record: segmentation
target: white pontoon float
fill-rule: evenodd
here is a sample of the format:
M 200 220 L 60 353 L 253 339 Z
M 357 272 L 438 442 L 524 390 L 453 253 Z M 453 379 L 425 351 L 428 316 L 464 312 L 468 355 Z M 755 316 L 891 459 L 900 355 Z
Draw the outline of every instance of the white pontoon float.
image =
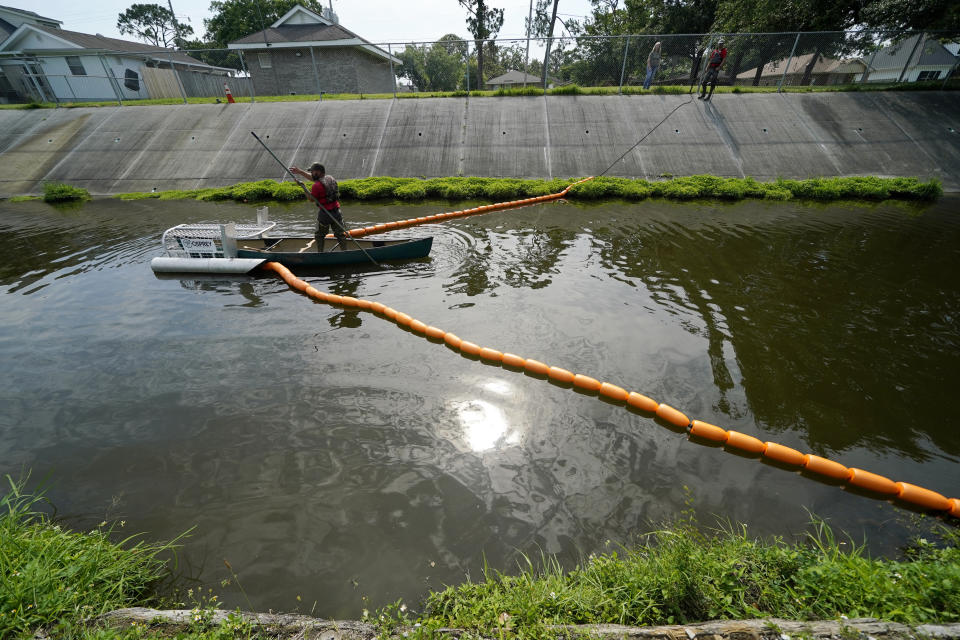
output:
M 190 273 L 245 274 L 260 266 L 268 258 L 237 258 L 237 240 L 262 239 L 266 233 L 276 226 L 276 222 L 268 221 L 268 207 L 257 208 L 257 224 L 238 224 L 234 223 L 218 224 L 181 224 L 166 230 L 162 238 L 162 246 L 166 254 L 151 259 L 151 267 L 154 272 Z

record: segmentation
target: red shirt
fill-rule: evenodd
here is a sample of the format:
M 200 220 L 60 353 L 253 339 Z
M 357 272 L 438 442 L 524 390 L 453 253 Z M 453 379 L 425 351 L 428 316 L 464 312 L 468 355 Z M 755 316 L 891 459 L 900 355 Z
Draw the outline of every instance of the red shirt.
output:
M 709 68 L 716 68 L 722 65 L 723 62 L 727 56 L 727 50 L 725 47 L 721 49 L 714 49 L 711 53 L 709 60 Z
M 329 176 L 325 176 L 324 178 L 313 183 L 311 189 L 311 193 L 316 200 L 320 203 L 323 208 L 329 211 L 340 207 L 339 201 L 335 200 L 331 202 L 328 202 L 327 195 L 327 190 L 323 182 L 328 179 L 333 180 Z

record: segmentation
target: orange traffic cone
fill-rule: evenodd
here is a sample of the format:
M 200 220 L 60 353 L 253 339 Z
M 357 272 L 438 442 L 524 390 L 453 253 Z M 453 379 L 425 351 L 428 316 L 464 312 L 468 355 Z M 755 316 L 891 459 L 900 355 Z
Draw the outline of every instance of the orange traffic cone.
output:
M 224 83 L 224 86 L 228 103 L 235 103 L 235 101 L 229 88 L 227 84 L 228 83 Z

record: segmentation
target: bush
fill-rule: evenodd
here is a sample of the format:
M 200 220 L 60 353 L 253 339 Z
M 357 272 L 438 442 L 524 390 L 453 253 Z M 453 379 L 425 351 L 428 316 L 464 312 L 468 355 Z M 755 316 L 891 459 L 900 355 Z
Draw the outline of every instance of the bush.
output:
M 942 185 L 936 178 L 924 183 L 914 178 L 849 177 L 794 180 L 780 178 L 771 183 L 761 183 L 752 178 L 722 178 L 710 175 L 675 177 L 664 174 L 667 179 L 651 182 L 641 179 L 600 176 L 572 187 L 568 193 L 570 199 L 593 200 L 620 198 L 637 201 L 651 196 L 684 200 L 707 198 L 734 200 L 757 198 L 772 200 L 807 199 L 826 201 L 848 198 L 875 200 L 894 198 L 914 200 L 935 200 L 943 194 Z M 412 178 L 375 177 L 349 180 L 340 183 L 341 200 L 419 200 L 434 198 L 451 201 L 466 200 L 484 200 L 496 202 L 560 193 L 578 179 L 528 180 L 509 178 L 455 177 L 424 179 Z M 206 201 L 235 199 L 245 201 L 296 201 L 304 198 L 303 190 L 293 182 L 276 183 L 272 179 L 220 188 L 124 194 L 116 197 L 129 200 L 148 198 L 174 199 L 189 198 Z M 85 190 L 59 185 L 50 193 L 74 193 L 89 198 Z
M 44 183 L 44 191 L 43 200 L 48 203 L 67 202 L 90 200 L 90 193 L 85 189 L 71 186 L 64 183 L 54 182 Z
M 516 199 L 521 193 L 521 188 L 520 181 L 515 179 L 500 179 L 492 181 L 486 185 L 484 195 L 488 198 L 497 202 Z
M 792 199 L 793 195 L 792 192 L 787 189 L 775 187 L 771 187 L 766 189 L 763 195 L 764 199 L 785 201 Z
M 638 180 L 630 183 L 624 186 L 621 193 L 622 197 L 628 200 L 641 200 L 650 197 L 653 191 L 646 181 Z
M 254 202 L 272 199 L 274 193 L 280 185 L 274 180 L 267 179 L 255 182 L 238 184 L 233 187 L 233 198 L 239 201 L 248 202 Z
M 413 179 L 382 177 L 373 177 L 345 181 L 340 184 L 341 197 L 350 197 L 362 200 L 392 199 L 395 191 L 400 185 L 413 181 Z
M 155 199 L 160 198 L 162 192 L 132 192 L 134 193 L 119 194 L 115 197 L 122 200 L 132 200 Z
M 302 187 L 294 182 L 284 182 L 278 184 L 271 195 L 272 199 L 278 201 L 295 201 L 305 199 L 306 195 Z
M 881 178 L 873 177 L 850 177 L 838 179 L 840 183 L 840 189 L 844 198 L 857 198 L 871 200 L 886 200 L 889 196 L 889 191 Z
M 233 199 L 233 187 L 221 187 L 219 188 L 211 188 L 202 190 L 195 198 L 202 201 L 220 201 Z
M 690 200 L 700 197 L 700 190 L 695 186 L 672 180 L 663 184 L 661 191 L 661 195 L 666 198 L 682 200 Z
M 413 181 L 401 185 L 394 189 L 393 193 L 395 197 L 404 200 L 423 200 L 426 196 L 426 190 L 423 184 L 419 182 Z

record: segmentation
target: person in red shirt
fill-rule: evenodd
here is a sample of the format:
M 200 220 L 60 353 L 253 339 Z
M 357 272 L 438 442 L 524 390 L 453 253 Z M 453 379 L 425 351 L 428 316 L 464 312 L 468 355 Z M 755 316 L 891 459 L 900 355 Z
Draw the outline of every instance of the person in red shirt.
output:
M 711 51 L 708 61 L 707 69 L 703 80 L 700 94 L 698 95 L 698 99 L 709 100 L 713 93 L 718 79 L 719 71 L 727 55 L 727 50 L 725 47 L 725 41 L 721 38 L 718 42 L 717 47 Z M 707 95 L 707 84 L 710 83 L 710 88 L 709 95 Z
M 314 162 L 307 172 L 294 166 L 289 168 L 290 172 L 314 180 L 310 191 L 318 206 L 318 225 L 315 236 L 318 253 L 323 251 L 324 239 L 331 227 L 341 250 L 345 250 L 347 246 L 347 237 L 340 208 L 338 183 L 333 177 L 325 174 L 325 166 L 318 162 Z

